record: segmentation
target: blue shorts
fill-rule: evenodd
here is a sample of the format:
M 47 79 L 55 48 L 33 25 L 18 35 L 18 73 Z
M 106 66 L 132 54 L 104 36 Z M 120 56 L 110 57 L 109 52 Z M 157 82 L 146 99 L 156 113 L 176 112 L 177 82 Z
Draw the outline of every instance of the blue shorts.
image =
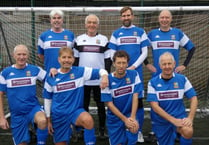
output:
M 157 138 L 157 140 L 159 144 L 160 145 L 173 145 L 175 144 L 176 134 L 176 127 L 170 123 L 169 123 L 165 125 L 160 125 L 154 124 L 152 125 L 153 129 L 154 132 Z
M 72 131 L 71 127 L 70 127 L 72 124 L 75 125 L 76 121 L 81 113 L 83 112 L 87 112 L 82 108 L 75 110 L 74 112 L 68 115 L 53 115 L 52 113 L 52 124 L 54 131 L 53 137 L 54 139 L 54 143 L 63 142 L 69 142 L 70 140 L 70 138 Z
M 136 113 L 138 120 L 137 118 L 139 125 L 139 131 L 143 132 L 142 131 L 142 129 L 144 121 L 144 108 L 138 108 L 137 113 Z
M 137 137 L 138 133 L 136 133 L 134 134 L 127 130 L 125 126 L 124 122 L 123 122 L 120 120 L 117 121 L 113 120 L 115 121 L 108 120 L 108 116 L 107 118 L 107 123 L 108 135 L 110 140 L 110 144 L 113 145 L 121 144 L 124 145 L 128 143 L 128 145 L 133 145 L 137 143 Z
M 34 123 L 34 118 L 36 113 L 40 111 L 43 111 L 43 108 L 39 105 L 36 106 L 31 110 L 29 114 L 18 115 L 12 114 L 11 115 L 11 126 L 13 138 L 14 144 L 19 144 L 23 142 L 29 143 L 30 141 L 29 125 L 31 122 L 33 127 Z

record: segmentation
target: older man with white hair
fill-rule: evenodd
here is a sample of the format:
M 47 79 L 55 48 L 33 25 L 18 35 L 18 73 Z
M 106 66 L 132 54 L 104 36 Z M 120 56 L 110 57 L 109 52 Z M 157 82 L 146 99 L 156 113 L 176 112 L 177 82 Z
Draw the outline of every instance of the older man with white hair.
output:
M 155 77 L 150 80 L 148 84 L 148 91 L 147 100 L 150 104 L 152 109 L 151 117 L 152 123 L 152 128 L 156 136 L 159 145 L 174 145 L 177 133 L 181 134 L 180 135 L 180 145 L 192 145 L 193 127 L 193 122 L 198 102 L 197 98 L 196 93 L 189 80 L 184 75 L 173 72 L 176 65 L 174 57 L 170 52 L 165 52 L 160 56 L 159 61 L 159 65 L 162 71 L 162 73 Z M 187 114 L 185 110 L 184 101 L 184 96 L 190 100 L 190 112 Z
M 51 29 L 46 30 L 46 31 L 41 34 L 38 40 L 38 55 L 42 62 L 43 60 L 44 64 L 44 67 L 48 74 L 51 68 L 56 68 L 56 69 L 60 67 L 60 65 L 57 59 L 58 57 L 59 49 L 63 46 L 67 46 L 71 48 L 72 48 L 74 40 L 74 33 L 71 31 L 63 28 L 64 14 L 64 12 L 60 10 L 55 9 L 50 12 L 49 17 L 50 17 Z
M 110 49 L 107 47 L 108 43 L 108 38 L 102 34 L 98 33 L 99 23 L 99 18 L 94 14 L 89 14 L 85 19 L 85 23 L 86 33 L 83 34 L 77 37 L 75 41 L 74 51 L 76 60 L 75 65 L 82 66 L 90 67 L 100 69 L 106 69 L 109 73 L 110 71 L 111 64 L 110 53 Z M 98 79 L 96 80 L 92 80 L 85 82 L 84 91 L 85 96 L 84 97 L 84 107 L 86 111 L 89 111 L 89 107 L 91 95 L 91 91 L 93 91 L 93 97 L 96 103 L 98 109 L 99 125 L 99 135 L 100 139 L 104 139 L 105 137 L 105 123 L 106 115 L 104 102 L 101 102 L 101 96 L 99 84 L 100 81 Z

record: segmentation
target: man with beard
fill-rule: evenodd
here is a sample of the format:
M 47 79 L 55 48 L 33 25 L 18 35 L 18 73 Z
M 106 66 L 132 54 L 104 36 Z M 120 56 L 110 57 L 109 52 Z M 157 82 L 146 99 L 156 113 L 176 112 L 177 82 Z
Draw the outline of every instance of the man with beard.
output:
M 111 49 L 113 57 L 114 52 L 118 50 L 123 50 L 127 52 L 130 57 L 130 60 L 128 64 L 128 68 L 126 69 L 136 69 L 139 74 L 142 81 L 143 83 L 143 73 L 142 66 L 143 62 L 147 56 L 147 47 L 149 46 L 149 42 L 146 34 L 144 30 L 144 29 L 137 27 L 136 26 L 132 24 L 134 17 L 133 11 L 131 7 L 123 7 L 120 12 L 121 18 L 122 24 L 123 22 L 123 26 L 114 31 L 112 35 L 108 46 Z M 138 103 L 138 109 L 137 113 L 139 120 L 139 126 L 140 126 L 138 134 L 138 142 L 144 142 L 143 136 L 141 132 L 142 132 L 142 128 L 144 120 L 144 115 L 143 102 L 142 98 L 139 98 Z

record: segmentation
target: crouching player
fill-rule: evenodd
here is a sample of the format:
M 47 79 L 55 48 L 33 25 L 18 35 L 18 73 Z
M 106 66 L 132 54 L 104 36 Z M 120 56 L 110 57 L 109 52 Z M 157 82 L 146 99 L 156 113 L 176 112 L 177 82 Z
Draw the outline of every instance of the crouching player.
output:
M 136 114 L 138 106 L 138 98 L 142 96 L 142 85 L 137 71 L 133 70 L 127 70 L 129 58 L 128 54 L 124 50 L 116 51 L 113 57 L 113 66 L 115 67 L 115 71 L 108 76 L 109 81 L 109 85 L 106 89 L 102 90 L 102 96 L 101 98 L 103 102 L 106 102 L 108 108 L 107 117 L 107 123 L 108 133 L 110 140 L 110 145 L 126 145 L 124 144 L 132 145 L 137 143 L 139 125 L 137 121 Z
M 60 64 L 61 68 L 59 69 L 57 74 L 53 77 L 49 76 L 46 80 L 44 87 L 45 109 L 48 122 L 48 129 L 50 134 L 53 134 L 55 145 L 66 145 L 69 143 L 69 139 L 72 132 L 70 127 L 72 124 L 76 126 L 80 126 L 84 128 L 84 137 L 85 145 L 94 145 L 96 141 L 95 134 L 94 126 L 94 122 L 92 117 L 89 113 L 84 110 L 83 102 L 84 92 L 84 85 L 86 80 L 98 79 L 101 77 L 100 88 L 106 88 L 108 84 L 108 74 L 106 70 L 102 69 L 95 69 L 83 67 L 72 66 L 75 60 L 72 49 L 68 47 L 62 47 L 59 52 L 58 60 Z
M 150 80 L 148 86 L 148 93 L 147 100 L 151 105 L 152 111 L 151 115 L 152 123 L 153 130 L 156 135 L 157 139 L 159 145 L 175 145 L 176 133 L 177 131 L 181 135 L 180 140 L 180 145 L 192 145 L 193 127 L 193 121 L 195 114 L 198 102 L 195 91 L 190 82 L 184 75 L 175 73 L 174 74 L 175 62 L 173 55 L 168 52 L 166 52 L 160 56 L 159 61 L 160 68 L 162 69 L 162 73 L 155 77 Z M 188 114 L 186 113 L 183 98 L 185 95 L 190 101 L 190 111 Z

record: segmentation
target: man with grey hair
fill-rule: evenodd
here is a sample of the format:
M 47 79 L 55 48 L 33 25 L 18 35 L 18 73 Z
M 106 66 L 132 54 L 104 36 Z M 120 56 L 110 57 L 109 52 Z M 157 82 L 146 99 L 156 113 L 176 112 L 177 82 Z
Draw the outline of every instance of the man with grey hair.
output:
M 171 11 L 167 9 L 163 9 L 159 14 L 158 19 L 159 24 L 159 28 L 154 29 L 149 32 L 148 35 L 151 45 L 150 49 L 152 50 L 152 56 L 153 64 L 149 63 L 148 59 L 147 58 L 144 62 L 146 66 L 152 73 L 152 77 L 159 75 L 161 71 L 159 64 L 159 56 L 165 52 L 169 52 L 172 53 L 176 63 L 175 70 L 176 73 L 183 73 L 183 72 L 189 64 L 192 58 L 196 48 L 195 47 L 191 40 L 183 31 L 177 28 L 171 26 L 172 20 L 173 20 Z M 182 65 L 179 63 L 180 57 L 180 52 L 182 48 L 183 48 L 188 51 L 188 52 L 187 56 Z M 149 135 L 148 140 L 152 142 L 156 139 L 155 138 L 153 132 L 150 132 Z
M 103 35 L 98 33 L 99 22 L 99 18 L 95 15 L 93 14 L 89 14 L 85 19 L 85 27 L 87 31 L 83 34 L 79 36 L 75 39 L 74 52 L 74 53 L 76 60 L 75 65 L 89 67 L 100 69 L 105 69 L 109 72 L 110 72 L 111 62 L 110 56 L 110 52 L 107 46 L 108 42 L 108 38 L 107 37 Z M 105 123 L 106 115 L 104 102 L 101 102 L 101 94 L 99 84 L 99 80 L 92 80 L 86 82 L 84 88 L 84 107 L 86 111 L 89 111 L 89 107 L 91 95 L 91 91 L 93 91 L 93 96 L 96 103 L 98 109 L 99 123 L 99 135 L 100 139 L 104 139 L 105 137 Z
M 189 80 L 184 75 L 174 72 L 176 64 L 175 60 L 173 56 L 170 52 L 164 52 L 159 58 L 159 65 L 162 71 L 162 73 L 151 79 L 148 84 L 147 100 L 151 106 L 151 112 L 152 128 L 156 136 L 159 145 L 171 145 L 175 144 L 175 140 L 178 132 L 180 135 L 180 145 L 192 145 L 193 127 L 193 122 L 195 115 L 197 107 L 198 102 L 197 98 L 196 93 Z M 190 100 L 190 111 L 187 115 L 183 99 L 184 101 L 184 96 Z
M 72 48 L 74 40 L 74 33 L 69 30 L 63 28 L 64 13 L 60 10 L 55 9 L 50 12 L 49 17 L 50 17 L 51 29 L 47 30 L 41 34 L 38 40 L 38 55 L 42 62 L 43 60 L 44 64 L 44 67 L 48 74 L 51 68 L 59 68 L 60 66 L 60 64 L 58 62 L 58 55 L 59 49 L 63 46 L 67 46 L 71 48 Z
M 28 48 L 24 45 L 20 44 L 15 47 L 13 52 L 13 56 L 16 63 L 6 68 L 1 72 L 0 79 L 0 128 L 4 129 L 8 129 L 9 125 L 4 115 L 3 102 L 3 98 L 4 94 L 6 94 L 11 115 L 11 127 L 10 125 L 12 131 L 13 141 L 15 145 L 27 145 L 30 141 L 29 126 L 31 123 L 34 128 L 35 124 L 37 126 L 36 130 L 37 138 L 37 145 L 45 145 L 47 136 L 47 122 L 45 114 L 42 107 L 41 107 L 36 94 L 37 90 L 36 89 L 36 84 L 37 80 L 43 81 L 46 76 L 46 72 L 41 68 L 37 66 L 33 65 L 27 63 L 29 56 L 29 52 Z

